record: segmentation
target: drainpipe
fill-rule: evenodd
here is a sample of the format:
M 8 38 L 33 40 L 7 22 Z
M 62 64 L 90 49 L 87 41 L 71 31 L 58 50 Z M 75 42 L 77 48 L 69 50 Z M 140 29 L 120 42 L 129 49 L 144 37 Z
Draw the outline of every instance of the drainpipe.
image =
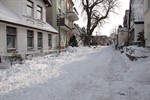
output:
M 129 36 L 130 32 L 130 26 L 131 14 L 131 0 L 130 0 L 129 5 L 129 19 L 128 23 L 129 21 L 128 32 L 128 44 L 129 46 L 130 38 Z

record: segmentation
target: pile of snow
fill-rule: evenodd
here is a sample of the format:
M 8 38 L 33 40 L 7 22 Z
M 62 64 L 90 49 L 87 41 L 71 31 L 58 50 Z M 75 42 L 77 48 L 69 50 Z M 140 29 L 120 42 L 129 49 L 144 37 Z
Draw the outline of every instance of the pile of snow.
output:
M 71 46 L 68 46 L 66 49 L 66 51 L 72 53 L 76 51 L 76 49 Z
M 129 46 L 125 48 L 123 49 L 125 49 L 125 53 L 123 54 L 122 55 L 122 56 L 124 60 L 128 65 L 129 67 L 130 65 L 130 68 L 126 74 L 125 73 L 126 77 L 126 80 L 131 81 L 142 82 L 140 83 L 149 84 L 150 86 L 150 50 L 147 50 L 146 48 L 135 46 Z M 129 60 L 125 54 L 126 53 L 132 56 L 138 57 L 142 57 L 146 56 L 148 58 L 142 58 L 136 61 L 132 62 Z
M 140 63 L 136 62 L 137 63 L 139 64 L 136 66 L 132 66 L 130 70 L 129 69 L 128 73 L 126 73 L 126 77 L 131 77 L 129 78 L 125 78 L 130 81 L 134 81 L 146 84 L 149 84 L 150 86 L 150 58 L 149 61 L 145 62 L 141 64 L 140 65 L 141 61 Z
M 49 79 L 56 77 L 57 77 L 60 75 L 62 68 L 62 66 L 73 61 L 83 59 L 85 58 L 81 57 L 90 52 L 91 52 L 91 49 L 87 49 L 87 48 L 80 47 L 80 49 L 76 50 L 76 52 L 75 53 L 69 52 L 59 53 L 61 54 L 57 57 L 58 56 L 53 56 L 49 55 L 42 57 L 36 57 L 31 60 L 26 60 L 23 65 L 18 64 L 12 65 L 12 66 L 5 63 L 0 64 L 1 68 L 3 68 L 3 70 L 0 70 L 0 94 L 7 93 L 8 93 L 13 90 L 30 86 L 36 84 L 44 83 L 45 82 Z M 68 51 L 75 51 L 75 49 L 71 47 L 69 47 Z
M 125 53 L 130 54 L 128 55 L 139 57 L 150 56 L 150 51 L 145 49 L 146 48 L 135 46 L 129 46 L 124 48 Z

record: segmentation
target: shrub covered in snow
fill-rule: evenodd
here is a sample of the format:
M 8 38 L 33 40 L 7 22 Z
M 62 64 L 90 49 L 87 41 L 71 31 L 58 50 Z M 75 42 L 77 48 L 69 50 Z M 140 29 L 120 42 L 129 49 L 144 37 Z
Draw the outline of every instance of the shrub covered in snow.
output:
M 66 51 L 72 53 L 76 51 L 76 49 L 71 46 L 68 46 L 66 49 Z

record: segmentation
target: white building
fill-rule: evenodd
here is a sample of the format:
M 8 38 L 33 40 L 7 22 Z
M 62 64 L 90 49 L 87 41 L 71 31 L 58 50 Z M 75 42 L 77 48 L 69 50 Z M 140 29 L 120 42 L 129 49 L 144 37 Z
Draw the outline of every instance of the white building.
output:
M 50 25 L 46 22 L 46 7 L 50 7 L 51 6 L 51 2 L 48 0 L 0 0 L 0 55 L 5 55 L 10 54 L 15 51 L 17 51 L 24 56 L 25 56 L 26 53 L 49 51 L 47 50 L 55 49 L 56 47 L 55 39 L 57 34 L 58 34 L 58 31 L 56 30 Z
M 129 17 L 129 34 L 130 42 L 129 40 L 130 43 L 135 42 L 137 42 L 137 36 L 139 32 L 143 32 L 144 28 L 144 14 L 143 16 L 144 10 L 144 0 L 130 0 L 130 4 Z
M 146 46 L 150 47 L 150 0 L 144 0 L 144 8 L 145 6 L 144 11 L 144 30 L 145 36 L 144 34 L 146 41 Z

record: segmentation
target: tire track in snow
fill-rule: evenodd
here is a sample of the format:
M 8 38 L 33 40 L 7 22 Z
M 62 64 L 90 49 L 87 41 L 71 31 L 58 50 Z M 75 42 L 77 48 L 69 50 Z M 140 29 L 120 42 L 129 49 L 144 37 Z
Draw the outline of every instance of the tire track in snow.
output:
M 108 64 L 106 63 L 110 63 L 111 59 L 110 55 L 106 53 L 109 52 L 110 49 L 106 48 L 107 49 L 103 48 L 105 49 L 100 49 L 99 51 L 94 54 L 92 58 L 90 58 L 91 61 L 86 65 L 89 65 L 85 67 L 90 67 L 90 72 L 86 73 L 84 74 L 86 75 L 80 76 L 80 77 L 77 82 L 73 85 L 71 90 L 69 92 L 68 90 L 69 97 L 68 95 L 69 99 L 67 100 L 111 100 L 111 94 L 109 94 L 110 89 L 108 88 L 109 86 L 109 82 L 106 81 L 106 77 L 108 69 Z M 96 63 L 95 64 L 95 65 L 92 64 Z M 107 62 L 106 60 L 107 58 Z

